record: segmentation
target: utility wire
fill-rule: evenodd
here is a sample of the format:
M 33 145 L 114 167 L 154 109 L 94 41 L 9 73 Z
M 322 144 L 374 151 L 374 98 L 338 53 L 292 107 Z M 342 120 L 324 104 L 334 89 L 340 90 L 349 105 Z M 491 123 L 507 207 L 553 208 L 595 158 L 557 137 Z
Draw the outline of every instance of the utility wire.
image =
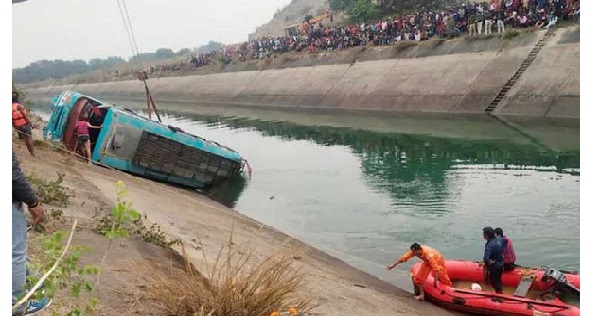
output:
M 139 49 L 136 41 L 135 38 L 132 25 L 131 22 L 126 5 L 125 0 L 120 0 L 122 1 L 123 9 L 124 9 L 126 18 L 128 22 L 129 27 L 131 34 L 132 42 L 136 52 L 138 56 L 140 54 Z
M 122 9 L 120 0 L 116 0 L 119 7 L 120 12 L 128 37 L 128 38 L 132 52 L 134 57 L 137 55 L 134 46 L 132 38 L 132 35 L 128 26 L 125 16 L 123 12 L 123 7 Z

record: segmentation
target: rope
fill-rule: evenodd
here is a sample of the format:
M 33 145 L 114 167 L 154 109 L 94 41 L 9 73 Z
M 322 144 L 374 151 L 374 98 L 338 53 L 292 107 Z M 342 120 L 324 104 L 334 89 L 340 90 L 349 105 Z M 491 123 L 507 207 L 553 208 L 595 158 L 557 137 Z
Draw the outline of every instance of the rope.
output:
M 123 22 L 124 23 L 130 45 L 133 55 L 133 56 L 137 56 L 136 52 L 134 48 L 134 44 L 132 39 L 132 35 L 130 32 L 123 10 L 121 6 L 121 2 L 118 0 L 116 0 L 119 7 L 119 11 L 120 11 Z
M 454 298 L 461 298 L 465 300 L 465 305 L 467 299 L 471 300 L 482 299 L 492 299 L 495 297 L 491 294 L 481 293 L 482 294 L 470 293 L 462 293 L 465 295 L 474 295 L 478 297 L 472 297 L 466 298 L 463 296 L 458 296 L 444 291 L 444 294 Z M 521 304 L 531 304 L 532 308 L 537 311 L 544 312 L 534 306 L 537 304 L 544 304 L 543 302 L 537 303 L 534 301 L 521 301 L 517 298 L 508 300 L 507 299 L 499 298 L 502 302 L 502 304 L 510 304 L 514 305 Z M 553 313 L 567 309 L 572 308 L 569 306 L 553 306 L 558 309 L 548 313 Z
M 139 54 L 139 49 L 137 43 L 135 39 L 132 25 L 128 12 L 126 5 L 125 0 L 121 0 L 122 2 L 123 8 L 125 12 L 125 16 L 126 16 L 130 31 L 131 31 L 131 35 L 132 41 L 136 52 L 138 56 Z
M 66 254 L 71 243 L 71 242 L 78 222 L 76 218 L 73 223 L 71 231 L 69 237 L 65 246 L 59 258 L 55 262 L 51 268 L 51 269 L 47 271 L 45 275 L 40 278 L 33 288 L 25 295 L 25 297 L 18 302 L 12 307 L 12 311 L 14 312 L 23 304 L 28 301 L 31 297 L 41 286 L 44 282 L 52 273 L 57 268 L 59 263 L 63 258 Z
M 117 3 L 119 6 L 120 13 L 128 35 L 128 37 L 130 44 L 134 57 L 140 54 L 136 39 L 135 38 L 131 21 L 126 5 L 125 0 L 117 1 Z M 137 59 L 141 69 L 138 73 L 138 78 L 144 83 L 145 89 L 148 105 L 149 116 L 151 120 L 150 103 L 157 117 L 159 122 L 163 122 L 162 121 L 159 114 L 153 99 L 151 95 L 145 79 L 146 74 L 144 70 L 143 72 L 144 65 L 141 59 Z
M 462 293 L 465 295 L 471 295 L 476 296 L 468 299 L 488 299 L 489 299 L 493 297 L 487 296 L 483 296 L 486 294 L 484 293 L 479 294 L 477 293 Z M 463 296 L 454 295 L 449 292 L 443 290 L 441 291 L 445 293 L 444 294 L 451 296 L 449 297 L 457 298 L 461 298 L 466 300 L 467 298 L 466 298 Z

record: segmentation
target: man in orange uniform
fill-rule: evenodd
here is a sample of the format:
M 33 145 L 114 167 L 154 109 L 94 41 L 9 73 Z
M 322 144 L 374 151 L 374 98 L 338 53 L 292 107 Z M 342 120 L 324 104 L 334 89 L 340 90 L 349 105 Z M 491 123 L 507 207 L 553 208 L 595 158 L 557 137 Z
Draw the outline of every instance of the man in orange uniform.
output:
M 32 136 L 32 125 L 30 121 L 27 116 L 25 107 L 19 102 L 19 94 L 15 90 L 12 94 L 12 122 L 13 126 L 19 134 L 19 138 L 23 138 L 30 153 L 34 158 L 35 156 L 33 143 Z
M 438 281 L 451 287 L 451 282 L 445 267 L 445 260 L 439 251 L 427 246 L 414 243 L 410 248 L 410 250 L 403 255 L 395 262 L 387 267 L 388 270 L 394 269 L 399 263 L 407 262 L 411 258 L 415 256 L 422 259 L 423 263 L 415 277 L 416 283 L 420 293 L 414 297 L 417 300 L 424 300 L 423 282 L 425 282 L 431 271 L 433 271 L 434 280 L 433 285 L 436 289 Z

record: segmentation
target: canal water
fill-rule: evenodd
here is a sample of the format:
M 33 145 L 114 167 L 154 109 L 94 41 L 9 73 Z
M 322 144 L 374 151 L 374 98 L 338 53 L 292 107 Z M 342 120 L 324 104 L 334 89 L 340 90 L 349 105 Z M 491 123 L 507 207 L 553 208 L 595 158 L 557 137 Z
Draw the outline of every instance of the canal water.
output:
M 482 260 L 484 245 L 482 230 L 484 226 L 501 227 L 513 241 L 517 256 L 517 263 L 528 266 L 545 265 L 561 269 L 580 270 L 580 186 L 578 149 L 565 152 L 550 151 L 539 144 L 507 139 L 474 139 L 377 132 L 350 128 L 302 125 L 281 121 L 269 121 L 231 117 L 171 113 L 162 113 L 164 122 L 228 146 L 241 153 L 250 163 L 253 170 L 251 178 L 206 193 L 212 198 L 266 224 L 277 228 L 356 267 L 405 289 L 409 289 L 408 272 L 413 261 L 399 266 L 393 273 L 384 269 L 415 242 L 435 247 L 448 259 Z

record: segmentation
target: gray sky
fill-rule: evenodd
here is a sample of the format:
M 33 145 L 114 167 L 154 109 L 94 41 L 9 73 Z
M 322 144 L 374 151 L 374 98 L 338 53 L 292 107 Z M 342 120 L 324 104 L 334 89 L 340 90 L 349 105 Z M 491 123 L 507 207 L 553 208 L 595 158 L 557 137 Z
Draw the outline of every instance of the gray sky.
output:
M 132 53 L 120 12 L 117 0 L 28 0 L 30 1 L 12 5 L 12 68 L 24 67 L 31 62 L 43 59 L 82 59 L 87 61 L 92 58 L 114 56 L 130 57 Z M 220 41 L 227 44 L 245 41 L 248 34 L 254 32 L 257 27 L 271 20 L 277 9 L 289 4 L 290 0 L 126 0 L 127 10 L 131 19 L 135 38 L 140 52 L 152 52 L 161 47 L 171 48 L 175 51 L 186 47 L 190 48 L 204 45 L 210 40 Z

